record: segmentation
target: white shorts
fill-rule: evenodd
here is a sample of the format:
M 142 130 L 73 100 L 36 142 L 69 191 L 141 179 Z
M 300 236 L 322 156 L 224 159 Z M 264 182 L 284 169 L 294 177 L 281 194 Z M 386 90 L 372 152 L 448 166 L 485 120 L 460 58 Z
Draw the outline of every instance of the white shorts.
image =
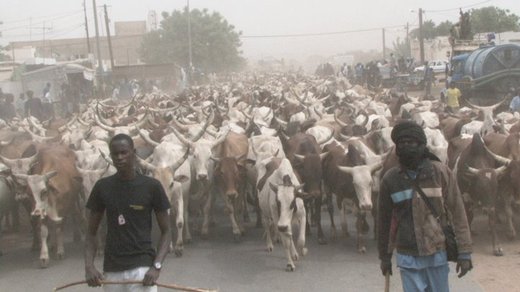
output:
M 146 273 L 150 267 L 139 267 L 134 269 L 117 272 L 105 272 L 104 275 L 106 281 L 128 281 L 132 280 L 141 281 L 143 280 Z M 104 292 L 157 292 L 157 286 L 144 286 L 141 284 L 130 284 L 122 285 L 111 284 L 107 285 L 103 285 Z

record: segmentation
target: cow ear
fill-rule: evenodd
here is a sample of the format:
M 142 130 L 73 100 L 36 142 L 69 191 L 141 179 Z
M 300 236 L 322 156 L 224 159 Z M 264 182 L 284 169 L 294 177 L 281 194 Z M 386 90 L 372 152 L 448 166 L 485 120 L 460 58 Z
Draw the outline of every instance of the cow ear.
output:
M 246 166 L 248 164 L 255 165 L 256 164 L 256 160 L 248 159 L 246 159 L 245 162 Z
M 276 193 L 278 192 L 278 187 L 274 185 L 271 183 L 269 183 L 269 185 L 272 191 Z
M 297 212 L 297 208 L 296 199 L 295 199 L 291 202 L 290 207 L 290 209 L 293 209 L 293 212 Z
M 45 175 L 45 181 L 47 182 L 52 178 L 58 174 L 57 171 L 54 170 L 54 171 L 47 172 Z
M 176 181 L 182 183 L 183 183 L 189 180 L 189 178 L 185 175 L 178 175 L 174 177 L 174 181 Z

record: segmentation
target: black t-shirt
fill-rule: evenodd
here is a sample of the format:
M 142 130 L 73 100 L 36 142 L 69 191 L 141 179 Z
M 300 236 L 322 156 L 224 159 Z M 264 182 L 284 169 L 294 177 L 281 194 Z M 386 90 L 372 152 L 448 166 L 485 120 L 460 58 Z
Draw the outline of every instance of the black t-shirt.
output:
M 103 178 L 96 182 L 86 205 L 88 209 L 97 212 L 106 212 L 107 222 L 107 232 L 104 261 L 104 272 L 111 272 L 122 271 L 142 266 L 151 266 L 155 257 L 155 250 L 151 244 L 152 216 L 152 210 L 163 211 L 170 208 L 170 204 L 160 182 L 152 178 L 138 174 L 135 179 L 129 181 L 121 180 L 116 174 L 109 177 Z

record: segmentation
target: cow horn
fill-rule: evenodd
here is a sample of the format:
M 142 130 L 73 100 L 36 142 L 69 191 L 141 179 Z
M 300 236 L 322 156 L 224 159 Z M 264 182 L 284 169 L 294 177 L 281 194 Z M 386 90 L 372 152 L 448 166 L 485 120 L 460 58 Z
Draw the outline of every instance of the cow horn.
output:
M 288 124 L 289 123 L 283 120 L 278 117 L 275 117 L 275 118 L 278 123 L 279 124 L 285 128 L 287 127 Z
M 35 153 L 35 154 L 31 156 L 26 158 L 12 159 L 7 158 L 1 155 L 0 154 L 0 159 L 7 165 L 11 168 L 13 168 L 20 162 L 24 165 L 31 165 L 36 161 L 38 153 Z
M 186 151 L 182 157 L 171 166 L 172 172 L 174 172 L 185 162 L 189 155 L 190 149 L 190 147 L 187 147 Z
M 490 106 L 478 106 L 472 103 L 467 99 L 465 99 L 465 102 L 471 107 L 478 110 L 483 111 L 489 110 L 492 111 L 499 107 L 502 103 L 506 101 L 507 98 L 503 98 L 502 100 L 495 104 Z
M 322 160 L 330 153 L 328 152 L 323 152 L 325 153 L 321 153 L 320 156 L 320 160 Z
M 507 165 L 513 160 L 508 158 L 507 158 L 497 154 L 493 153 L 488 147 L 484 145 L 484 146 L 486 150 L 497 162 L 501 164 Z
M 155 128 L 159 128 L 160 125 L 153 120 L 153 116 L 149 116 L 148 118 L 148 122 L 151 126 Z
M 70 130 L 70 128 L 69 127 L 77 120 L 78 116 L 78 114 L 75 114 L 73 118 L 64 125 L 58 128 L 58 130 L 60 133 L 68 129 Z
M 175 127 L 170 126 L 170 129 L 173 133 L 179 140 L 182 143 L 186 146 L 189 147 L 193 147 L 193 142 L 185 138 L 184 135 L 183 135 L 176 130 Z
M 136 129 L 141 137 L 149 144 L 155 147 L 157 147 L 160 143 L 154 141 L 148 136 L 150 135 L 144 135 L 146 134 L 142 133 L 140 129 L 136 128 Z
M 203 136 L 209 125 L 213 122 L 214 117 L 214 113 L 212 110 L 209 117 L 207 117 L 207 121 L 206 122 L 202 128 L 197 135 L 196 135 L 190 140 L 193 142 L 197 142 Z
M 337 113 L 335 110 L 334 114 L 334 118 L 337 124 L 338 123 L 341 127 L 345 127 L 349 125 L 348 124 L 340 120 L 337 115 Z
M 350 139 L 351 138 L 353 137 L 344 134 L 340 132 L 340 137 L 344 140 L 342 141 L 346 141 Z
M 182 124 L 179 121 L 178 122 L 176 118 L 173 118 L 172 121 L 174 125 L 178 128 L 183 131 L 188 131 L 190 127 L 190 126 Z
M 496 175 L 498 176 L 502 176 L 505 172 L 507 170 L 507 166 L 506 165 L 502 165 L 504 166 L 501 166 L 497 168 L 495 168 Z
M 12 137 L 10 141 L 0 141 L 0 146 L 6 146 L 10 144 L 14 141 L 14 137 Z
M 467 165 L 467 170 L 472 174 L 477 175 L 479 173 L 479 169 L 468 166 Z
M 77 119 L 79 123 L 85 126 L 90 126 L 92 125 L 81 118 L 81 115 L 78 115 Z
M 342 166 L 338 166 L 338 168 L 339 170 L 348 174 L 352 175 L 353 171 L 354 171 L 354 167 Z
M 265 119 L 269 118 L 270 114 L 274 111 L 273 110 L 272 108 L 269 108 L 269 110 L 265 116 L 262 118 Z M 274 117 L 274 112 L 273 115 Z
M 296 154 L 295 152 L 294 157 L 300 161 L 302 161 L 306 158 L 305 157 L 304 155 Z
M 369 165 L 370 172 L 372 173 L 383 167 L 383 162 L 381 159 L 381 161 L 373 163 Z
M 115 132 L 116 128 L 110 126 L 103 123 L 101 118 L 99 114 L 98 108 L 96 105 L 96 111 L 94 115 L 95 123 L 103 129 L 107 131 L 112 133 Z
M 148 162 L 137 155 L 136 156 L 137 160 L 140 165 L 146 169 L 151 172 L 155 171 L 156 168 L 153 164 Z
M 54 170 L 52 171 L 48 172 L 44 175 L 44 179 L 46 183 L 47 182 L 52 178 L 58 174 L 58 172 Z
M 99 151 L 102 158 L 106 161 L 108 165 L 113 165 L 113 161 L 105 155 L 105 153 L 98 148 L 98 152 Z
M 131 124 L 128 124 L 127 127 L 133 127 L 138 128 L 142 126 L 148 119 L 148 116 L 149 112 L 147 108 L 144 115 L 144 116 L 139 120 Z
M 42 136 L 39 135 L 31 131 L 30 128 L 24 126 L 23 129 L 28 133 L 29 133 L 34 141 L 42 142 L 43 141 L 48 141 L 57 138 L 57 136 L 50 137 Z
M 313 109 L 317 116 L 321 119 L 323 119 L 323 114 L 318 111 L 316 107 L 313 107 Z
M 324 139 L 323 139 L 319 141 L 317 141 L 319 145 L 321 145 L 327 142 L 332 139 L 334 135 L 334 131 L 331 130 L 331 132 L 329 136 Z

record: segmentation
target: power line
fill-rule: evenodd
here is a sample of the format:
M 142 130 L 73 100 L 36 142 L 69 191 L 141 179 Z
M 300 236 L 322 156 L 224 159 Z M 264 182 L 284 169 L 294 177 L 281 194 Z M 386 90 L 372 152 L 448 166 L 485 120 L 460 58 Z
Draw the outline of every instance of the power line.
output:
M 74 16 L 79 13 L 83 13 L 83 11 L 76 11 L 75 13 L 71 14 L 64 15 L 57 17 L 46 19 L 42 21 L 31 23 L 34 25 L 42 24 L 43 22 L 47 22 L 60 19 L 63 19 Z M 7 31 L 23 29 L 29 29 L 29 26 L 27 25 L 18 25 L 20 26 L 8 27 L 2 30 L 5 31 Z M 31 19 L 28 19 L 24 21 L 28 21 Z
M 389 28 L 393 28 L 402 27 L 406 25 L 393 25 L 395 26 L 390 26 L 374 28 L 361 29 L 355 30 L 351 30 L 331 32 L 308 33 L 296 34 L 290 34 L 268 35 L 244 35 L 239 37 L 242 38 L 276 38 L 297 37 L 321 36 L 330 35 L 335 35 L 353 33 L 364 32 L 375 31 L 379 31 L 384 28 L 386 29 Z
M 438 10 L 423 10 L 423 12 L 432 13 L 436 13 L 452 11 L 462 9 L 474 7 L 479 5 L 487 3 L 493 1 L 491 0 L 485 0 L 487 1 L 483 1 L 476 3 L 464 6 L 462 6 L 454 8 Z

